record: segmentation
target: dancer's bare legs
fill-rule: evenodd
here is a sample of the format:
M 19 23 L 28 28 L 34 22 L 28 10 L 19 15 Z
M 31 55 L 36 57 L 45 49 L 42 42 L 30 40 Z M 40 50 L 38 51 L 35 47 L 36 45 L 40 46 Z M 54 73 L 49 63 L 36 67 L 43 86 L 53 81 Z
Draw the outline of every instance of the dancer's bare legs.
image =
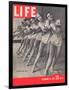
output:
M 20 45 L 16 53 L 19 55 L 21 53 L 22 49 L 24 46 L 25 42 L 24 37 L 21 41 Z
M 35 67 L 40 56 L 42 51 L 43 43 L 41 41 L 40 44 L 37 56 L 36 57 L 35 61 L 32 68 L 32 72 L 34 72 Z
M 61 48 L 61 46 L 56 46 L 57 50 L 56 53 L 57 54 L 53 56 L 53 60 L 49 69 L 50 72 L 53 72 L 54 70 L 54 66 L 59 55 Z
M 47 62 L 45 69 L 44 75 L 47 75 L 48 73 L 48 71 L 53 59 L 52 60 L 53 56 L 53 46 L 54 45 L 50 44 L 49 51 L 49 56 Z
M 21 54 L 24 47 L 27 41 L 27 37 L 24 37 L 21 41 L 20 47 L 19 48 L 16 53 L 19 55 Z
M 38 41 L 39 40 L 35 40 L 34 43 L 32 50 L 30 53 L 28 63 L 27 61 L 27 65 L 28 65 L 34 53 L 36 46 L 36 45 Z
M 30 41 L 29 47 L 25 54 L 23 58 L 23 62 L 24 62 L 27 56 L 31 50 L 33 46 L 34 40 L 32 38 Z
M 26 49 L 27 49 L 28 41 L 30 39 L 26 38 L 25 41 L 24 47 L 22 49 L 22 56 L 23 56 Z

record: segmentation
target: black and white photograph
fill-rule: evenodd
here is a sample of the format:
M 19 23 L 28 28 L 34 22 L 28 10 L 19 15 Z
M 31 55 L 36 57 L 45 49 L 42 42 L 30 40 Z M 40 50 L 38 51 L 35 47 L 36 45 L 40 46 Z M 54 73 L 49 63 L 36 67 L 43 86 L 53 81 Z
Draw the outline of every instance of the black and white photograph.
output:
M 65 8 L 59 7 L 41 6 L 38 6 L 38 9 L 36 17 L 32 17 L 31 19 L 19 18 L 13 18 L 13 72 L 14 70 L 13 76 L 16 77 L 31 77 L 45 75 L 51 75 L 55 73 L 59 73 L 64 75 L 65 73 Z

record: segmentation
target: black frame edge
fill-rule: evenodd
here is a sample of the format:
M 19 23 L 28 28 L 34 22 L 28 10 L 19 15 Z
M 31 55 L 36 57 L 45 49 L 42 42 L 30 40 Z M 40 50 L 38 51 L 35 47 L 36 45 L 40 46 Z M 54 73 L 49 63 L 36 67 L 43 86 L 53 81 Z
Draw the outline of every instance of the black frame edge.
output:
M 24 88 L 37 87 L 42 87 L 55 86 L 67 85 L 68 81 L 67 83 L 67 5 L 65 4 L 53 4 L 49 3 L 51 4 L 47 3 L 41 3 L 29 2 L 25 2 L 13 1 L 9 1 L 9 89 L 20 88 Z M 12 80 L 13 76 L 13 68 L 12 70 L 13 66 L 13 59 L 12 61 L 13 56 L 12 51 L 13 53 L 12 49 L 13 45 L 12 44 L 13 40 L 12 39 L 12 33 L 13 21 L 12 23 L 13 19 L 12 21 L 13 17 L 12 19 L 13 15 L 13 9 L 12 11 L 13 7 L 12 9 L 13 4 L 34 4 L 32 5 L 36 4 L 34 5 L 46 6 L 44 5 L 48 6 L 59 7 L 64 7 L 65 9 L 65 31 L 66 29 L 65 34 L 65 57 L 66 61 L 65 70 L 65 83 L 60 83 L 54 84 L 56 83 L 50 84 L 46 84 L 42 85 L 44 84 L 40 85 L 34 85 L 20 86 L 13 86 Z

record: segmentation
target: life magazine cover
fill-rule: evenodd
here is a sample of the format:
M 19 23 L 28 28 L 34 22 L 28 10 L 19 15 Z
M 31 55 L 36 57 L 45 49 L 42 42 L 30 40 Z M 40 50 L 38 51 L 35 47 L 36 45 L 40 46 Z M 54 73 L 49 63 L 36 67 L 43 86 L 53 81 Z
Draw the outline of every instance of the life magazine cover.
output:
M 13 25 L 9 25 L 12 27 L 11 30 L 12 35 L 10 34 L 12 38 L 11 37 L 12 53 L 12 63 L 11 61 L 12 67 L 12 79 L 13 79 L 12 83 L 12 87 L 26 86 L 30 86 L 47 85 L 45 84 L 54 85 L 52 84 L 58 85 L 65 84 L 67 80 L 66 79 L 66 61 L 67 63 L 66 56 L 66 35 L 67 30 L 66 25 L 66 5 L 56 5 L 46 4 L 28 3 L 10 2 L 10 7 L 9 7 L 10 12 L 11 24 Z

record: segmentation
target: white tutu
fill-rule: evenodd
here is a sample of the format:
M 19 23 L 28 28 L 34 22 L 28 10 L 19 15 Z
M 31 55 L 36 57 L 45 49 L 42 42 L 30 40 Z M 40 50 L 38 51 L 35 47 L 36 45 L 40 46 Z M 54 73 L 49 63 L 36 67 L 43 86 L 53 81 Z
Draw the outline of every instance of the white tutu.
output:
M 49 40 L 50 33 L 46 33 L 46 34 L 42 36 L 42 40 L 41 41 L 45 44 L 49 43 L 48 42 L 48 38 Z
M 36 39 L 37 40 L 41 40 L 42 38 L 42 33 L 41 32 L 37 34 Z
M 35 39 L 37 34 L 30 34 L 29 36 L 28 34 L 28 39 Z
M 57 34 L 53 34 L 49 40 L 49 42 L 52 42 L 50 43 L 56 46 L 61 46 L 62 44 L 62 39 L 61 35 L 58 36 Z

